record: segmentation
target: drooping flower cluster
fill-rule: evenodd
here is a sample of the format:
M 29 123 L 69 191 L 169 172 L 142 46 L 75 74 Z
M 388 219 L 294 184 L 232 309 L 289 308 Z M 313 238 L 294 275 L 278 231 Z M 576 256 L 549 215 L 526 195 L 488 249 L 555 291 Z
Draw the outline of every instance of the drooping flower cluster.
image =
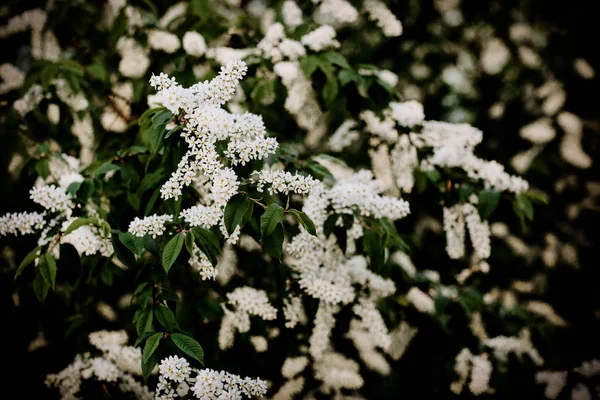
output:
M 159 400 L 164 400 L 187 396 L 191 392 L 197 399 L 225 399 L 240 400 L 244 397 L 252 398 L 264 396 L 267 391 L 267 383 L 259 378 L 253 379 L 248 377 L 244 378 L 224 371 L 217 371 L 209 369 L 198 370 L 190 367 L 188 361 L 178 356 L 171 356 L 162 360 L 159 366 L 160 375 L 155 398 Z
M 245 75 L 247 68 L 242 61 L 232 61 L 222 68 L 218 76 L 210 82 L 200 82 L 187 89 L 180 87 L 174 79 L 164 74 L 152 77 L 151 85 L 159 90 L 158 95 L 164 106 L 184 121 L 182 137 L 187 143 L 189 147 L 172 176 L 161 188 L 161 195 L 164 199 L 177 198 L 182 195 L 183 188 L 201 177 L 208 183 L 209 187 L 204 198 L 205 204 L 198 204 L 181 212 L 181 216 L 189 225 L 209 228 L 218 224 L 223 219 L 223 210 L 228 200 L 238 192 L 239 182 L 236 172 L 224 164 L 243 165 L 252 160 L 262 160 L 277 149 L 276 139 L 265 137 L 266 131 L 261 117 L 250 113 L 232 114 L 221 108 L 232 96 L 240 79 Z M 222 155 L 217 151 L 216 142 L 227 140 L 227 149 Z
M 228 303 L 235 308 L 235 311 L 231 311 L 222 305 L 225 315 L 221 323 L 221 327 L 219 333 L 219 345 L 222 350 L 233 346 L 234 336 L 236 331 L 243 333 L 249 331 L 250 327 L 250 316 L 257 316 L 264 320 L 275 320 L 278 310 L 271 305 L 265 291 L 256 289 L 249 287 L 238 287 L 232 292 L 227 294 Z
M 51 374 L 46 377 L 46 386 L 58 388 L 63 399 L 76 399 L 83 398 L 81 391 L 83 383 L 88 381 L 97 382 L 117 387 L 124 393 L 130 393 L 140 400 L 149 400 L 154 398 L 154 394 L 144 385 L 140 382 L 141 370 L 141 350 L 127 345 L 128 337 L 125 331 L 100 331 L 89 334 L 89 342 L 102 352 L 100 356 L 94 356 L 90 353 L 78 354 L 72 363 L 63 370 L 56 374 Z M 102 390 L 99 386 L 96 390 Z

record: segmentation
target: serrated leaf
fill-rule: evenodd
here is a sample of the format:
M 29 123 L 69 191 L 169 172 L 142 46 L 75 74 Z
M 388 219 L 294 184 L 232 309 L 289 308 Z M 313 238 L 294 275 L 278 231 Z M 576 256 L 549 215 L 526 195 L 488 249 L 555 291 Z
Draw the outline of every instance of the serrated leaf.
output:
M 192 338 L 186 335 L 178 333 L 173 333 L 170 337 L 175 345 L 181 350 L 185 353 L 198 361 L 204 366 L 204 353 L 201 345 Z
M 260 219 L 261 237 L 264 237 L 269 235 L 275 230 L 276 226 L 282 222 L 284 217 L 284 210 L 279 204 L 275 203 L 271 203 L 267 208 L 263 214 Z
M 198 227 L 192 229 L 195 236 L 195 241 L 197 245 L 200 249 L 207 257 L 213 266 L 216 266 L 217 262 L 217 257 L 220 252 L 220 245 L 218 240 L 214 233 L 209 230 Z
M 40 257 L 38 267 L 41 274 L 43 278 L 49 285 L 55 291 L 55 285 L 57 269 L 56 262 L 52 255 L 47 253 Z
M 143 252 L 144 248 L 145 239 L 142 237 L 138 237 L 128 232 L 120 232 L 118 235 L 119 241 L 133 253 L 138 256 L 141 256 L 142 252 Z
M 34 292 L 40 303 L 44 303 L 44 301 L 48 293 L 50 287 L 48 283 L 44 279 L 38 270 L 34 279 L 33 284 L 33 288 Z
M 145 382 L 151 373 L 157 361 L 155 357 L 153 357 L 160 343 L 160 341 L 163 335 L 162 333 L 156 333 L 147 339 L 142 353 L 142 371 Z
M 167 273 L 179 255 L 182 249 L 184 244 L 185 238 L 184 234 L 180 232 L 171 239 L 167 244 L 164 249 L 162 256 L 162 264 L 164 268 Z
M 252 205 L 252 201 L 244 194 L 237 194 L 230 199 L 227 204 L 224 211 L 224 220 L 226 229 L 229 234 L 233 233 L 238 225 L 242 226 L 243 218 L 246 213 L 248 208 Z
M 154 309 L 154 313 L 156 318 L 159 322 L 166 330 L 171 331 L 173 330 L 176 324 L 174 313 L 166 306 L 160 305 Z
M 315 226 L 313 222 L 307 214 L 301 211 L 293 209 L 291 209 L 287 211 L 307 230 L 307 232 L 314 236 L 317 236 L 316 230 Z
M 97 218 L 78 218 L 72 222 L 66 230 L 65 229 L 64 235 L 67 235 L 72 232 L 78 229 L 79 227 L 92 224 L 97 224 L 99 223 Z
M 497 207 L 499 202 L 500 196 L 500 192 L 495 190 L 484 190 L 479 193 L 478 210 L 480 215 L 483 220 L 488 219 L 489 217 Z
M 270 255 L 279 260 L 281 259 L 282 249 L 284 238 L 284 232 L 282 224 L 277 224 L 273 232 L 269 235 L 264 236 L 261 241 L 265 249 Z
M 19 275 L 20 276 L 25 268 L 30 264 L 34 262 L 34 260 L 38 257 L 38 253 L 41 248 L 41 246 L 36 246 L 32 251 L 27 254 L 20 264 L 16 270 L 14 278 L 15 281 Z
M 136 322 L 136 330 L 139 337 L 144 333 L 150 330 L 152 326 L 153 318 L 152 308 L 151 307 L 144 310 L 139 316 Z

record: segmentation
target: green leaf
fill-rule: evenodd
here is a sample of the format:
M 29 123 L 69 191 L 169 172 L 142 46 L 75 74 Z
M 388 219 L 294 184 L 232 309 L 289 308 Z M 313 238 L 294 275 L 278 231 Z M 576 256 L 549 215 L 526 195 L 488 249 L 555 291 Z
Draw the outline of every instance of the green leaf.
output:
M 244 215 L 245 215 L 248 209 L 252 205 L 252 201 L 244 194 L 237 194 L 230 199 L 227 204 L 224 211 L 224 220 L 226 229 L 229 234 L 233 233 L 239 224 L 241 229 Z
M 50 173 L 49 168 L 49 162 L 48 158 L 41 158 L 36 164 L 35 169 L 39 176 L 45 179 L 49 176 Z
M 534 214 L 533 206 L 530 200 L 523 194 L 518 194 L 515 198 L 513 202 L 513 208 L 516 213 L 522 220 L 526 219 L 532 221 Z
M 270 255 L 279 260 L 281 259 L 282 249 L 284 238 L 284 232 L 282 224 L 276 224 L 274 231 L 269 235 L 265 235 L 261 240 L 264 247 Z
M 363 238 L 363 245 L 365 252 L 369 258 L 371 266 L 376 272 L 380 270 L 384 263 L 384 256 L 383 235 L 381 231 L 372 230 L 368 229 L 370 230 L 365 230 Z
M 184 234 L 180 232 L 171 239 L 167 244 L 164 249 L 162 257 L 162 264 L 164 268 L 167 273 L 177 258 L 181 251 L 185 240 Z
M 86 178 L 82 183 L 80 188 L 78 192 L 78 196 L 79 198 L 82 202 L 86 202 L 93 193 L 95 189 L 94 179 Z
M 176 126 L 176 127 L 172 129 L 166 134 L 164 138 L 167 139 L 174 134 L 178 132 L 183 130 L 184 128 L 183 126 L 179 125 Z
M 332 105 L 337 95 L 339 90 L 337 80 L 334 78 L 332 78 L 327 80 L 327 82 L 323 88 L 322 94 L 324 100 L 327 105 Z
M 338 78 L 342 87 L 347 85 L 350 82 L 356 80 L 357 73 L 352 70 L 348 69 L 345 69 L 338 72 Z
M 140 257 L 142 253 L 144 249 L 145 238 L 136 236 L 128 232 L 119 232 L 118 237 L 121 243 L 127 247 L 130 251 Z
M 189 230 L 185 236 L 185 240 L 184 242 L 187 250 L 189 254 L 193 256 L 193 245 L 195 238 L 195 236 L 193 232 Z
M 149 189 L 156 187 L 159 182 L 164 179 L 164 168 L 161 167 L 154 171 L 145 175 L 141 181 L 137 190 L 137 193 L 141 195 L 142 194 Z
M 113 163 L 109 161 L 110 162 L 106 162 L 99 167 L 95 172 L 96 176 L 101 176 L 107 173 L 108 172 L 117 170 L 121 169 L 121 166 L 114 164 Z
M 200 249 L 207 257 L 213 266 L 216 266 L 217 262 L 217 257 L 220 252 L 220 246 L 219 242 L 214 233 L 209 230 L 204 229 L 199 227 L 192 228 L 195 238 L 195 242 Z
M 337 52 L 332 51 L 324 53 L 321 53 L 322 58 L 323 57 L 332 64 L 334 64 L 347 69 L 351 68 L 346 59 L 343 55 Z
M 464 309 L 466 313 L 470 315 L 471 313 L 480 311 L 483 306 L 483 301 L 481 293 L 476 290 L 472 288 L 470 288 L 460 292 L 458 300 L 460 304 Z
M 536 192 L 529 191 L 522 193 L 522 195 L 532 202 L 536 202 L 535 203 L 547 205 L 548 203 L 548 199 L 546 194 L 540 192 Z
M 146 308 L 139 316 L 136 322 L 136 330 L 139 337 L 144 333 L 151 330 L 152 326 L 153 319 L 153 315 L 152 308 Z
M 313 177 L 322 181 L 328 179 L 335 180 L 332 174 L 327 168 L 320 164 L 311 160 L 306 165 L 310 173 Z
M 491 214 L 497 207 L 499 202 L 500 196 L 500 192 L 495 190 L 482 190 L 479 195 L 478 210 L 480 215 L 483 220 L 488 219 Z
M 44 303 L 44 301 L 48 293 L 50 286 L 38 271 L 34 279 L 33 284 L 33 288 L 34 292 L 40 303 Z
M 307 214 L 301 211 L 293 209 L 289 209 L 288 212 L 289 213 L 307 230 L 307 232 L 314 236 L 317 236 L 315 226 L 313 222 Z
M 80 187 L 82 182 L 73 182 L 68 186 L 67 191 L 67 192 L 73 196 L 75 196 Z
M 154 308 L 154 313 L 156 318 L 159 322 L 166 330 L 171 331 L 173 330 L 176 324 L 174 313 L 166 306 L 160 306 Z
M 154 192 L 146 205 L 144 215 L 146 215 L 146 216 L 150 214 L 160 194 L 160 188 L 158 188 Z
M 79 227 L 92 224 L 98 224 L 99 222 L 97 218 L 78 218 L 72 222 L 66 230 L 65 229 L 64 235 L 67 235 L 72 232 L 78 229 Z
M 202 23 L 206 22 L 209 16 L 213 14 L 211 5 L 210 0 L 192 0 L 190 3 L 190 8 L 192 13 L 198 17 L 199 17 Z
M 336 226 L 339 216 L 338 214 L 332 214 L 327 217 L 327 218 L 324 223 L 323 229 L 326 237 L 330 237 L 329 236 L 334 230 Z
M 49 64 L 44 67 L 40 73 L 40 77 L 41 83 L 45 90 L 48 90 L 50 83 L 54 77 L 56 77 L 58 71 L 55 65 L 53 64 Z
M 134 291 L 132 297 L 133 295 L 132 299 L 133 301 L 133 297 L 134 297 L 140 294 L 149 284 L 149 282 L 144 282 L 140 284 L 139 284 Z
M 345 167 L 348 167 L 348 164 L 344 161 L 336 157 L 332 156 L 328 154 L 323 153 L 318 155 L 311 158 L 316 159 L 320 159 L 327 160 Z
M 43 278 L 49 285 L 55 291 L 55 285 L 57 269 L 56 262 L 52 255 L 47 253 L 40 257 L 38 266 L 41 274 Z
M 284 210 L 279 204 L 275 203 L 271 203 L 267 208 L 264 213 L 260 218 L 261 236 L 262 237 L 268 236 L 274 231 L 275 227 L 283 221 L 284 215 Z
M 152 120 L 152 129 L 150 145 L 151 145 L 151 150 L 153 154 L 156 154 L 163 144 L 163 140 L 165 133 L 166 125 L 172 120 L 173 115 L 168 109 L 162 108 L 153 115 Z
M 181 350 L 185 353 L 198 361 L 204 366 L 204 353 L 201 345 L 192 338 L 186 335 L 178 333 L 173 333 L 170 337 L 175 345 Z
M 468 184 L 462 184 L 459 189 L 458 191 L 461 202 L 467 202 L 474 190 L 474 187 Z
M 151 373 L 157 361 L 156 357 L 153 357 L 160 343 L 161 338 L 163 337 L 163 333 L 156 333 L 149 337 L 146 342 L 144 348 L 142 352 L 142 371 L 145 382 Z
M 297 150 L 293 147 L 289 145 L 281 145 L 277 150 L 276 154 L 277 158 L 278 158 L 284 162 L 289 163 L 293 163 L 297 161 L 298 159 L 299 154 Z
M 145 332 L 145 333 L 138 337 L 135 342 L 134 345 L 134 347 L 138 347 L 142 342 L 147 341 L 145 340 L 156 333 L 154 332 Z
M 106 262 L 102 267 L 100 271 L 100 277 L 103 283 L 108 286 L 112 286 L 113 282 L 113 270 L 110 262 Z
M 25 268 L 30 264 L 33 263 L 36 258 L 38 258 L 38 253 L 41 248 L 41 246 L 36 246 L 32 251 L 28 253 L 18 267 L 15 273 L 14 280 L 16 280 L 18 276 L 20 276 Z
M 312 55 L 308 55 L 300 61 L 300 67 L 304 73 L 306 77 L 310 78 L 314 72 L 319 66 L 321 62 L 319 58 L 316 56 Z

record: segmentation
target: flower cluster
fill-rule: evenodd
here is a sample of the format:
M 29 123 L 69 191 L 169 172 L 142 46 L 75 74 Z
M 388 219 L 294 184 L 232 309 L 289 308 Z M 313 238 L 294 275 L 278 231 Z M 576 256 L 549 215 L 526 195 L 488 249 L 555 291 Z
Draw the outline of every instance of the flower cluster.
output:
M 198 370 L 190 367 L 186 359 L 175 356 L 171 356 L 162 360 L 159 366 L 159 381 L 156 391 L 156 399 L 164 400 L 187 396 L 190 392 L 198 399 L 233 399 L 240 400 L 244 397 L 251 398 L 265 396 L 267 389 L 266 382 L 260 379 L 243 378 L 239 376 L 222 371 L 207 369 Z
M 292 192 L 303 195 L 307 195 L 313 187 L 314 187 L 320 182 L 311 177 L 298 174 L 299 173 L 293 174 L 282 170 L 270 169 L 265 169 L 253 175 L 257 183 L 257 190 L 261 192 L 263 191 L 265 185 L 269 185 L 268 190 L 271 195 L 277 192 L 285 194 Z
M 58 388 L 63 399 L 74 399 L 83 398 L 81 393 L 83 382 L 100 382 L 106 385 L 113 385 L 124 393 L 130 393 L 138 399 L 143 400 L 149 400 L 154 398 L 154 394 L 137 379 L 141 376 L 141 349 L 127 346 L 128 336 L 124 331 L 100 331 L 89 334 L 89 342 L 102 352 L 101 356 L 93 356 L 89 353 L 78 354 L 72 363 L 58 373 L 48 375 L 46 379 L 46 386 Z M 99 386 L 97 390 L 101 390 Z
M 152 235 L 153 238 L 163 234 L 165 230 L 165 226 L 164 225 L 168 222 L 173 220 L 173 215 L 150 215 L 152 216 L 145 217 L 141 219 L 137 217 L 130 223 L 129 228 L 129 232 L 134 235 L 139 237 L 143 237 L 147 235 Z

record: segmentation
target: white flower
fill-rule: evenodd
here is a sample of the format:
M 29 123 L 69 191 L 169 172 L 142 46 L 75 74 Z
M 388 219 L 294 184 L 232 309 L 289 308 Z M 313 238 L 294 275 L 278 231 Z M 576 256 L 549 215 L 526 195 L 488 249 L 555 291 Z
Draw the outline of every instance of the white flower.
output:
M 431 314 L 435 313 L 435 305 L 433 299 L 416 287 L 412 287 L 409 291 L 406 296 L 407 300 L 414 305 L 417 310 L 424 313 Z
M 159 371 L 161 375 L 167 379 L 172 380 L 178 382 L 182 382 L 188 379 L 191 372 L 191 368 L 189 367 L 189 363 L 186 359 L 176 356 L 169 356 L 161 361 L 159 367 Z
M 301 41 L 303 44 L 312 50 L 318 52 L 328 48 L 336 48 L 340 46 L 340 44 L 336 39 L 335 41 L 336 34 L 335 30 L 331 26 L 323 25 L 318 28 L 302 36 Z
M 295 2 L 296 1 L 286 0 L 282 6 L 282 13 L 284 24 L 289 27 L 294 28 L 302 24 L 302 12 Z
M 173 215 L 155 215 L 157 214 L 145 217 L 141 219 L 137 217 L 130 223 L 129 228 L 129 232 L 136 236 L 141 237 L 149 234 L 156 238 L 156 236 L 162 235 L 165 230 L 165 224 L 173 219 Z
M 402 24 L 396 17 L 387 7 L 384 3 L 378 0 L 365 0 L 363 4 L 364 10 L 369 14 L 369 18 L 375 21 L 379 28 L 381 28 L 385 36 L 392 37 L 396 37 L 401 35 L 403 31 Z
M 161 50 L 169 54 L 174 52 L 180 48 L 180 42 L 177 36 L 169 32 L 157 30 L 152 30 L 148 32 L 148 43 L 152 49 Z
M 187 31 L 183 37 L 183 47 L 186 53 L 192 56 L 198 57 L 204 54 L 207 48 L 207 46 L 204 37 L 200 33 L 193 31 Z

